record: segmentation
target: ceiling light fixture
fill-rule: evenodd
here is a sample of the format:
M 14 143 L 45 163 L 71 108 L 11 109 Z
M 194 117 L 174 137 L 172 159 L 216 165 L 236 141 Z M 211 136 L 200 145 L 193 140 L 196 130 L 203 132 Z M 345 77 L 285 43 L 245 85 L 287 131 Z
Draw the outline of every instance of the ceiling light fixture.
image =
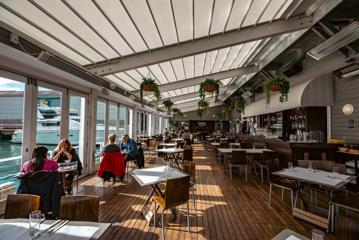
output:
M 308 55 L 316 60 L 319 60 L 325 57 L 356 40 L 359 39 L 359 21 L 354 21 L 354 22 L 350 24 L 346 27 L 341 30 L 317 46 L 310 50 L 307 54 Z

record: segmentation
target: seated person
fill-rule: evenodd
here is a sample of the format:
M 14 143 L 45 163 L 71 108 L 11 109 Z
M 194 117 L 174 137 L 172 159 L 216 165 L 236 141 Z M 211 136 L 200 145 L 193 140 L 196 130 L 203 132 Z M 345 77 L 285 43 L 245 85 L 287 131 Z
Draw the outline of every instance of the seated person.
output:
M 124 134 L 120 146 L 121 151 L 122 151 L 125 153 L 126 157 L 126 161 L 131 160 L 138 159 L 138 153 L 137 144 L 134 140 L 129 138 L 128 134 Z
M 32 160 L 25 162 L 22 167 L 21 170 L 22 173 L 26 173 L 39 171 L 43 170 L 44 171 L 57 171 L 58 169 L 58 165 L 56 162 L 47 159 L 48 155 L 48 150 L 47 148 L 43 146 L 39 146 L 34 149 L 32 155 Z
M 120 146 L 115 143 L 116 139 L 116 135 L 111 133 L 108 137 L 108 144 L 103 148 L 102 153 L 102 159 L 98 173 L 98 176 L 104 179 L 104 181 L 108 181 L 112 178 L 115 183 L 117 177 L 120 177 L 121 182 L 123 182 L 125 173 L 125 161 L 123 156 L 121 152 Z
M 191 145 L 191 135 L 187 129 L 186 128 L 184 135 L 183 133 L 182 138 L 185 144 L 187 145 Z
M 72 193 L 72 186 L 73 180 L 76 174 L 77 174 L 81 175 L 82 165 L 82 164 L 75 149 L 72 146 L 68 139 L 62 139 L 57 146 L 54 151 L 52 160 L 56 161 L 58 163 L 64 163 L 66 159 L 67 160 L 70 160 L 72 162 L 77 162 L 77 172 L 72 172 L 66 173 L 65 178 L 65 185 L 67 193 L 70 194 Z

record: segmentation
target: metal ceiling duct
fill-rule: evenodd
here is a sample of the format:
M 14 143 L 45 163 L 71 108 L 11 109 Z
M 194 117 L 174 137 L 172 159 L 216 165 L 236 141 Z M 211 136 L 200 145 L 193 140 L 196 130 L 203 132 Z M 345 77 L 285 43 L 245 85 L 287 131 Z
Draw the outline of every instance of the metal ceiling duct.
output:
M 354 21 L 354 22 L 350 24 L 331 37 L 309 51 L 307 54 L 308 55 L 316 60 L 319 60 L 327 56 L 345 46 L 359 39 L 359 23 L 358 21 Z

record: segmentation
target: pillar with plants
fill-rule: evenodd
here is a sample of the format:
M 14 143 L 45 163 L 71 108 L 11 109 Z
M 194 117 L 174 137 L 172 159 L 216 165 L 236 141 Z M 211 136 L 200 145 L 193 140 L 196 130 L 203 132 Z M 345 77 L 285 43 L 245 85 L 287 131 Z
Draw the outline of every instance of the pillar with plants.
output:
M 288 101 L 288 95 L 290 86 L 289 82 L 287 78 L 276 75 L 268 78 L 263 82 L 263 88 L 266 100 L 266 103 L 267 107 L 270 103 L 271 99 L 271 92 L 280 92 L 279 101 L 282 103 L 286 101 Z

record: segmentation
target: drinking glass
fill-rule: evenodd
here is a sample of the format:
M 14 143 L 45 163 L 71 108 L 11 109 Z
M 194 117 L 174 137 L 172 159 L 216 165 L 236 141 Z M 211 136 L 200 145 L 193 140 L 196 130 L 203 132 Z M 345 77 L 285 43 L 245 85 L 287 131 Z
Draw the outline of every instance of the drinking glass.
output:
M 292 169 L 293 167 L 293 163 L 292 162 L 288 162 L 288 169 Z
M 44 215 L 40 213 L 42 212 L 38 210 L 36 211 L 34 211 L 29 214 L 29 226 L 30 230 L 29 231 L 30 237 L 35 237 L 39 235 L 40 231 L 40 226 L 41 220 L 43 216 Z
M 312 232 L 312 240 L 324 240 L 324 236 L 325 236 L 324 232 L 321 231 L 317 229 L 313 229 Z
M 339 167 L 335 166 L 333 168 L 333 176 L 338 176 L 339 174 Z
M 312 162 L 310 160 L 308 163 L 308 169 L 313 169 L 312 166 Z

